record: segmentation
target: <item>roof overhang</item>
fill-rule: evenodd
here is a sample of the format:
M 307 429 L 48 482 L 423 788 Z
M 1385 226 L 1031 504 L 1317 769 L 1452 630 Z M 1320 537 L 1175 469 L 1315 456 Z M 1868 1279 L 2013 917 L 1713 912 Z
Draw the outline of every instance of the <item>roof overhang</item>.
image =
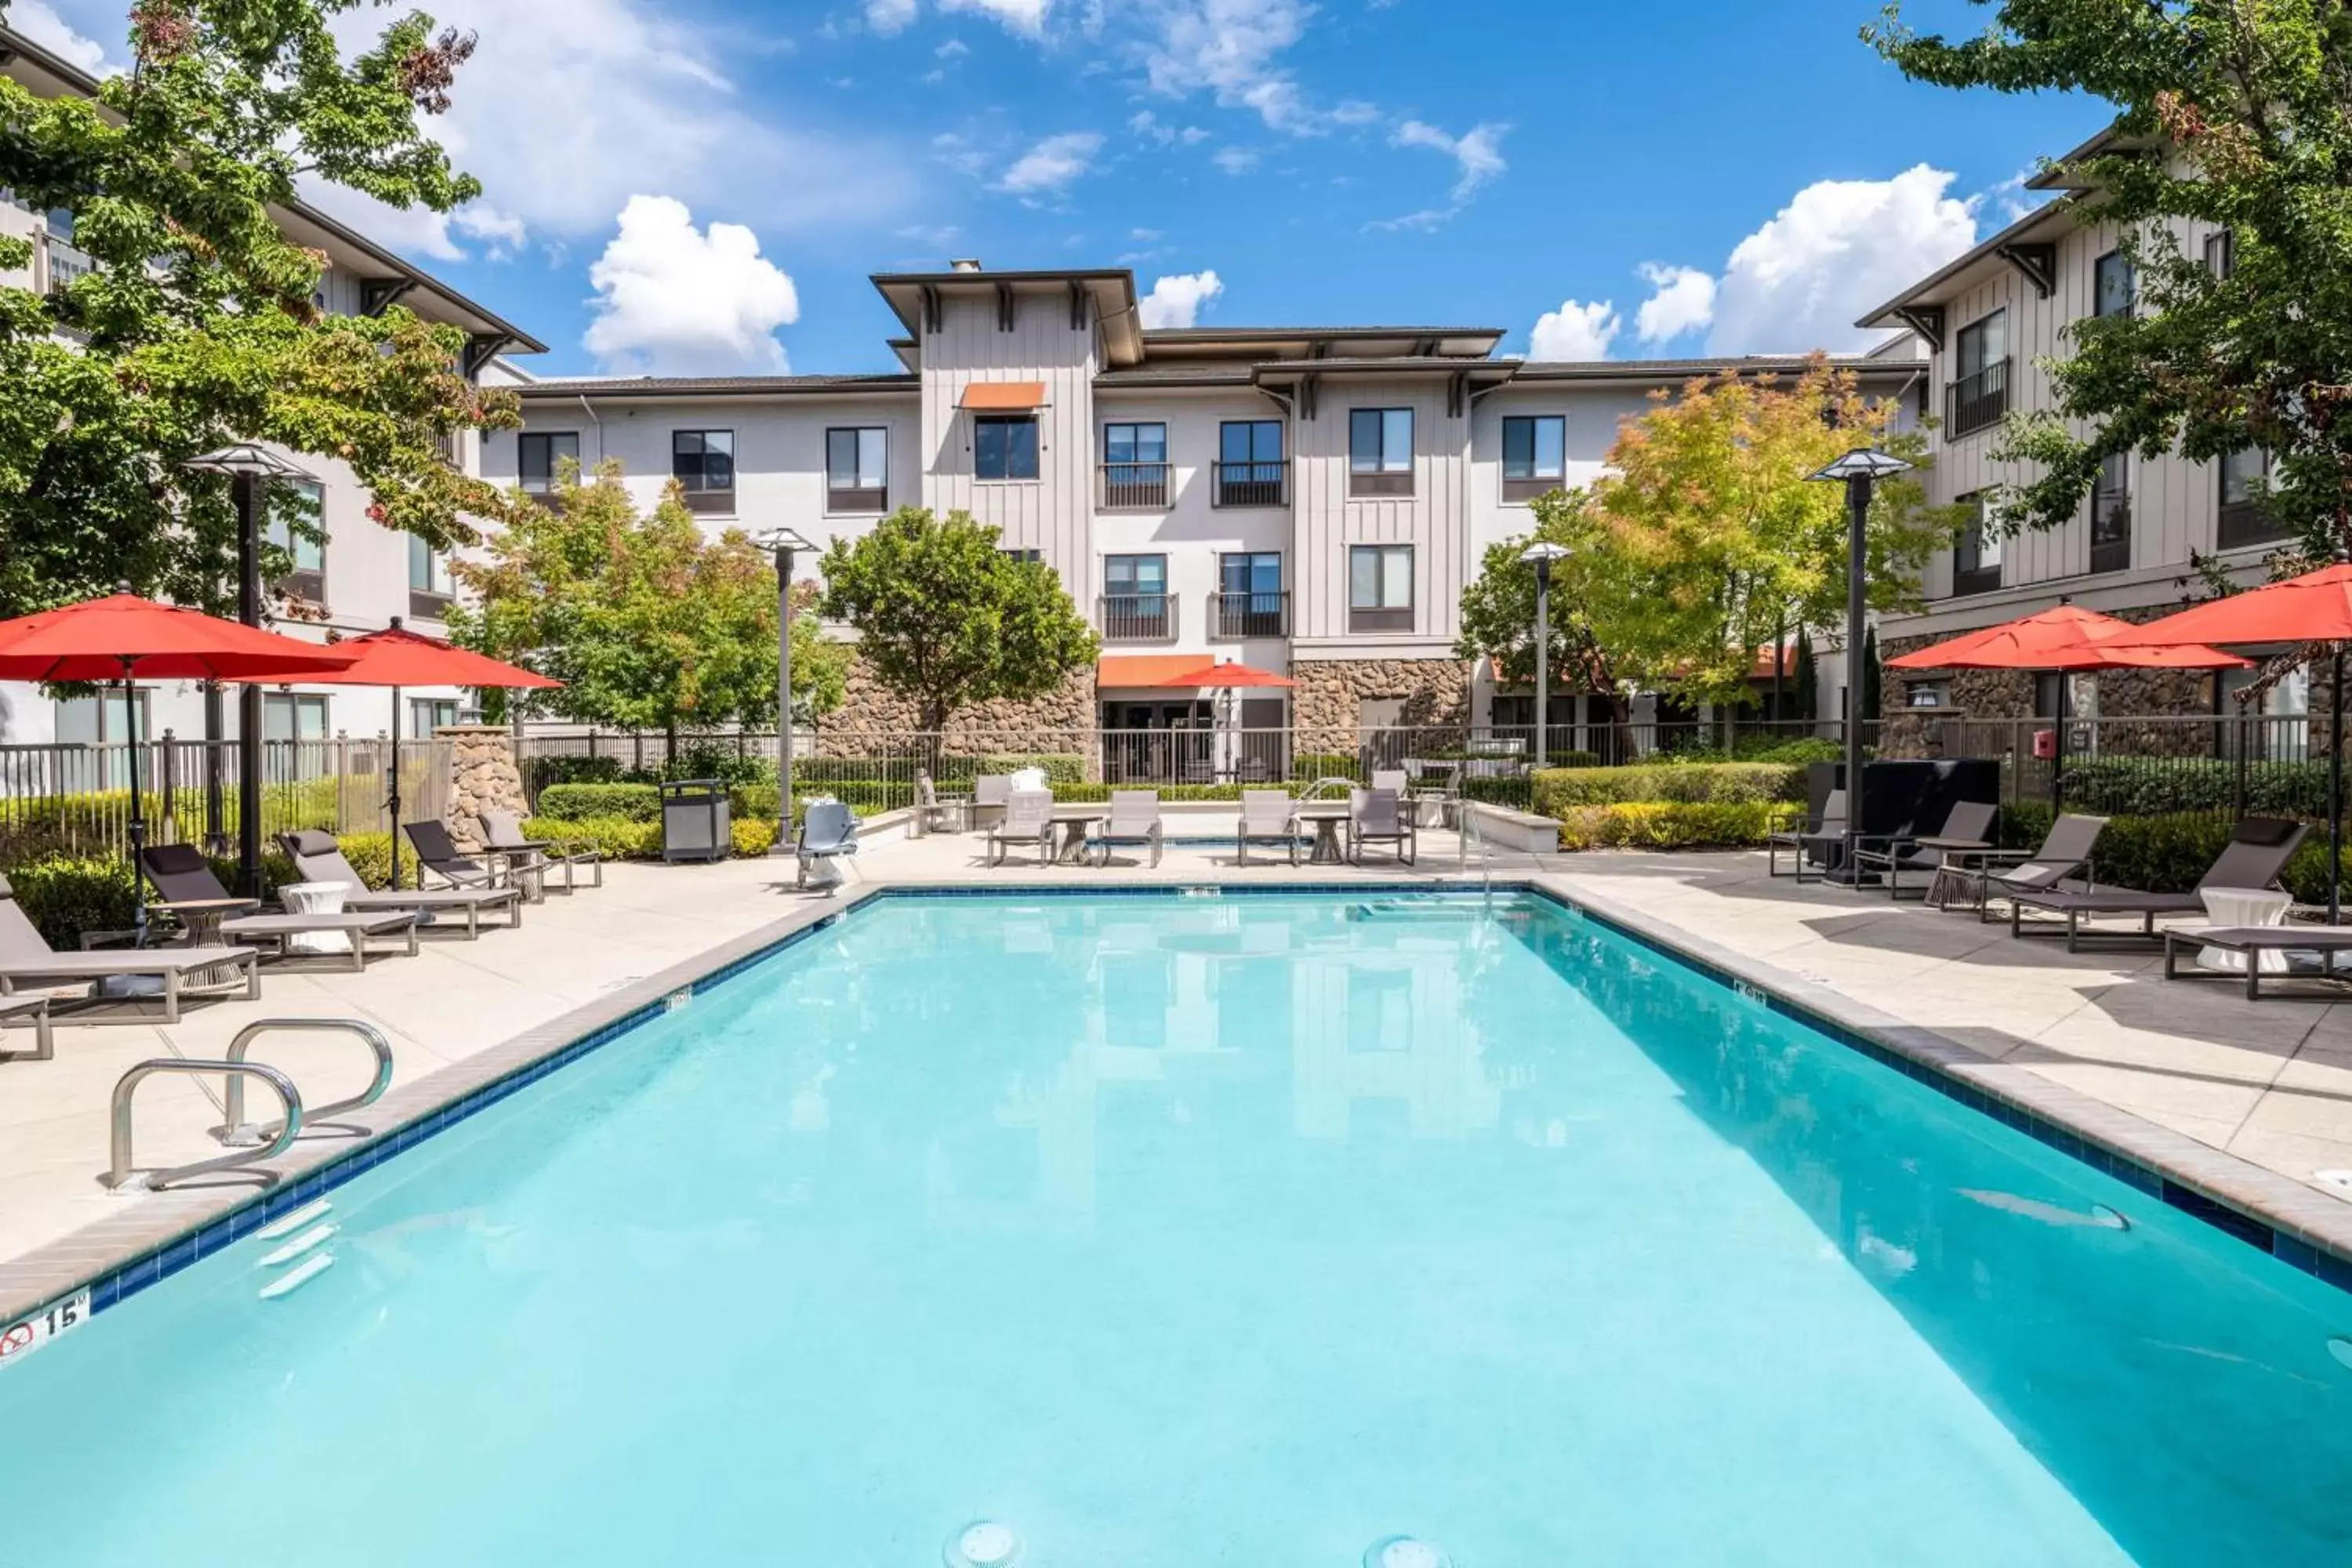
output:
M 1856 325 L 1864 329 L 1907 328 L 1920 332 L 1933 347 L 1941 348 L 1941 329 L 1932 330 L 1921 321 L 1924 308 L 1939 311 L 1944 302 L 1996 268 L 2015 265 L 2031 275 L 2034 260 L 2027 247 L 2052 242 L 2075 225 L 2070 205 L 2056 200 L 2028 214 L 1857 320 Z M 2048 290 L 2037 280 L 2036 289 L 2046 294 Z
M 1143 335 L 1146 356 L 1156 363 L 1180 359 L 1268 361 L 1342 358 L 1485 358 L 1492 354 L 1505 334 L 1499 328 L 1433 326 L 1186 328 L 1147 331 Z
M 846 375 L 712 377 L 574 378 L 541 381 L 511 388 L 524 402 L 574 401 L 583 397 L 598 400 L 688 400 L 712 397 L 786 398 L 807 396 L 914 395 L 919 389 L 919 377 L 912 374 L 881 374 L 866 376 Z
M 1016 309 L 1056 307 L 1068 310 L 1074 329 L 1092 323 L 1099 327 L 1106 363 L 1118 368 L 1141 363 L 1144 348 L 1132 271 L 1118 269 L 1000 271 L 982 269 L 940 272 L 874 274 L 870 279 L 918 344 L 925 331 L 939 330 L 940 303 L 949 299 L 977 298 L 995 300 L 1002 323 L 1009 323 Z

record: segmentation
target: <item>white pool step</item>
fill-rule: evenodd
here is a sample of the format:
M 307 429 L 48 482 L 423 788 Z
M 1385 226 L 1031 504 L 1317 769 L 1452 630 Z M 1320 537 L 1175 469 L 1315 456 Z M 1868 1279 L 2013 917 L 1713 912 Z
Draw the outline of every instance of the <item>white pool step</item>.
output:
M 339 1233 L 339 1226 L 331 1223 L 318 1226 L 264 1256 L 260 1263 L 265 1267 L 278 1267 L 293 1261 L 306 1253 L 322 1245 Z
M 276 1279 L 258 1291 L 258 1298 L 263 1300 L 278 1300 L 289 1294 L 331 1268 L 335 1262 L 334 1254 L 322 1252 L 313 1255 L 307 1260 Z
M 331 1211 L 332 1205 L 329 1200 L 321 1198 L 301 1206 L 259 1228 L 255 1234 L 262 1239 L 275 1239 L 287 1236 L 321 1217 Z

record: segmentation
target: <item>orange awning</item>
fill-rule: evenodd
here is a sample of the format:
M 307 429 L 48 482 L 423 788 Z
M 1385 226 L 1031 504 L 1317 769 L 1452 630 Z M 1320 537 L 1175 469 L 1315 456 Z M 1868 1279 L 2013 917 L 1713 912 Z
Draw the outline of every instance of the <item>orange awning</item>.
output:
M 974 382 L 965 384 L 959 406 L 969 411 L 990 412 L 1029 412 L 1044 406 L 1045 387 L 1042 382 Z
M 1097 688 L 1181 689 L 1248 688 L 1287 688 L 1296 684 L 1284 677 L 1236 663 L 1216 664 L 1198 655 L 1102 656 L 1097 666 Z

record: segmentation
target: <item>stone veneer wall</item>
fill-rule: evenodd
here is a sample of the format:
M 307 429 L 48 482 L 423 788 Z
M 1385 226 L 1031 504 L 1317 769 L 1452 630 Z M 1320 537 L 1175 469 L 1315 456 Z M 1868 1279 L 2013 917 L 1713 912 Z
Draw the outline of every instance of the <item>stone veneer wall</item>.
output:
M 462 850 L 475 851 L 486 841 L 480 814 L 486 810 L 511 810 L 520 816 L 528 814 L 523 785 L 515 760 L 510 730 L 501 726 L 441 726 L 435 731 L 435 739 L 450 742 L 450 781 L 443 820 Z
M 1472 719 L 1470 667 L 1462 660 L 1444 658 L 1378 660 L 1294 660 L 1291 668 L 1296 748 L 1306 752 L 1353 752 L 1360 749 L 1361 704 L 1367 700 L 1400 700 L 1403 706 L 1396 722 L 1404 726 L 1465 726 Z
M 1021 701 L 996 700 L 959 710 L 949 720 L 946 740 L 949 750 L 1001 752 L 1083 752 L 1088 751 L 1097 723 L 1095 669 L 1091 667 L 1072 672 L 1059 689 L 1042 697 Z M 908 737 L 916 733 L 919 721 L 914 705 L 884 687 L 862 656 L 852 662 L 843 705 L 818 724 L 817 753 L 840 756 L 867 754 L 878 739 Z

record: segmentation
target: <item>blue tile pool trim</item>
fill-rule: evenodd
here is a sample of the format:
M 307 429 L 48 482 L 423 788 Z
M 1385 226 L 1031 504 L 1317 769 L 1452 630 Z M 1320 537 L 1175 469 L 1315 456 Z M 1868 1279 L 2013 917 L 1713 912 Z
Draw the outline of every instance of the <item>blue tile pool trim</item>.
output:
M 1258 899 L 1351 897 L 1482 898 L 1482 887 L 1358 881 L 1333 882 L 1137 884 L 1041 887 L 891 886 L 698 976 L 670 992 L 381 1137 L 368 1141 L 164 1245 L 95 1278 L 87 1286 L 92 1313 L 103 1311 L 346 1183 L 667 1013 L 669 996 L 683 989 L 697 997 L 866 908 L 887 901 L 950 899 L 1039 900 Z M 1538 900 L 1575 914 L 1905 1075 L 1977 1111 L 2152 1196 L 2337 1289 L 2352 1293 L 2352 1259 L 2169 1180 L 2161 1173 L 1870 1038 L 1843 1024 L 1537 884 L 1508 880 L 1494 884 L 1491 891 Z

